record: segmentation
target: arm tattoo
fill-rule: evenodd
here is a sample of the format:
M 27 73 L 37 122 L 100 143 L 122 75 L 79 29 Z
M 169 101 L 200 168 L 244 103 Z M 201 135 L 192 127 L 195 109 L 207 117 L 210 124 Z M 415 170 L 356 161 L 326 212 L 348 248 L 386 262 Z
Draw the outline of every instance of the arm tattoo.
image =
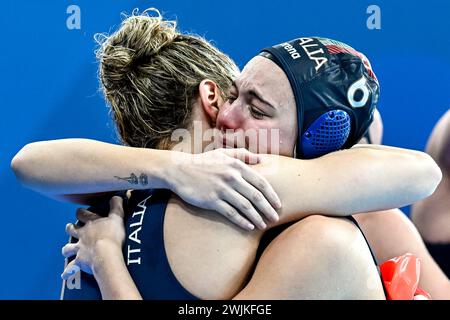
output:
M 135 185 L 140 184 L 144 186 L 148 185 L 148 176 L 145 174 L 141 174 L 138 178 L 134 173 L 130 173 L 132 174 L 128 177 L 123 177 L 113 176 L 116 178 L 120 180 L 123 180 Z

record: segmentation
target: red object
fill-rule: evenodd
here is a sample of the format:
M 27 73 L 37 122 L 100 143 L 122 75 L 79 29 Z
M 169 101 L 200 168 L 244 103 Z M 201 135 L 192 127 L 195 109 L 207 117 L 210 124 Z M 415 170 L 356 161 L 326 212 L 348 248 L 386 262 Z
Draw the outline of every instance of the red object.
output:
M 383 263 L 380 267 L 381 274 L 387 295 L 387 300 L 414 300 L 415 298 L 418 300 L 431 300 L 431 295 L 418 286 L 420 275 L 420 260 L 414 254 L 407 253 L 407 254 L 391 259 Z

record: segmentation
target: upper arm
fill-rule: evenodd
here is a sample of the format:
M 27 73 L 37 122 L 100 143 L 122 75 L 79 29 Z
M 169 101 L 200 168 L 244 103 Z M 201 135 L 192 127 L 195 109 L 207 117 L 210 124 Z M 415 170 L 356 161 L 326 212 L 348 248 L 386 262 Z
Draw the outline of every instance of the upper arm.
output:
M 282 207 L 279 211 L 280 220 L 278 224 L 285 223 L 294 220 L 300 219 L 311 214 L 322 214 L 345 215 L 351 214 L 344 212 L 338 212 L 339 209 L 333 201 L 342 194 L 342 188 L 338 188 L 337 178 L 340 174 L 339 171 L 343 168 L 332 167 L 329 162 L 317 159 L 313 160 L 301 160 L 274 156 L 264 155 L 264 162 L 253 167 L 266 178 L 279 196 L 282 203 Z M 331 176 L 329 170 L 333 170 Z
M 428 155 L 419 152 L 377 145 L 362 145 L 355 148 L 334 152 L 313 160 L 301 160 L 264 154 L 263 162 L 253 167 L 265 176 L 280 198 L 282 203 L 280 219 L 288 219 L 286 222 L 312 214 L 320 214 L 340 216 L 346 216 L 360 212 L 377 211 L 400 207 L 410 204 L 427 196 L 434 190 L 440 178 L 436 171 L 437 167 Z
M 434 128 L 430 137 L 427 144 L 426 152 L 434 159 L 447 175 L 450 174 L 450 109 L 442 116 Z

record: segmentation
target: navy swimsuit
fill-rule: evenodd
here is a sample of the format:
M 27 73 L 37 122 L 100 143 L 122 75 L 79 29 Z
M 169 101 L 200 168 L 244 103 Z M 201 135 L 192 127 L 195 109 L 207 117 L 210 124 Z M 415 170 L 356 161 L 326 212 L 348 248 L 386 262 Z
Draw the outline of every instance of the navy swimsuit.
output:
M 441 268 L 443 272 L 448 276 L 446 277 L 450 277 L 450 243 L 433 243 L 425 242 L 425 244 L 429 252 L 434 259 Z
M 168 300 L 191 300 L 198 299 L 186 290 L 177 280 L 171 269 L 166 255 L 163 236 L 165 211 L 172 192 L 168 190 L 134 190 L 127 204 L 123 195 L 124 201 L 126 238 L 123 250 L 124 259 L 131 276 L 143 299 Z M 102 298 L 99 288 L 94 277 L 81 271 L 78 287 L 64 283 L 62 299 L 67 300 L 98 300 Z M 280 225 L 265 232 L 260 242 L 254 266 L 263 252 L 272 240 L 293 223 L 288 224 Z M 109 201 L 90 210 L 103 215 L 109 214 Z M 359 227 L 353 217 L 349 216 L 349 220 Z M 378 265 L 374 255 L 370 249 L 376 266 Z
M 192 300 L 197 298 L 188 292 L 176 279 L 171 269 L 166 255 L 163 235 L 164 217 L 167 204 L 172 192 L 168 190 L 140 190 L 132 192 L 132 196 L 124 207 L 128 208 L 125 218 L 126 237 L 123 252 L 126 265 L 143 299 L 169 300 Z M 79 288 L 65 284 L 62 299 L 67 300 L 92 300 L 101 299 L 100 290 L 93 276 L 80 271 L 81 275 Z M 99 208 L 90 208 L 94 212 L 107 215 L 109 211 L 107 205 Z

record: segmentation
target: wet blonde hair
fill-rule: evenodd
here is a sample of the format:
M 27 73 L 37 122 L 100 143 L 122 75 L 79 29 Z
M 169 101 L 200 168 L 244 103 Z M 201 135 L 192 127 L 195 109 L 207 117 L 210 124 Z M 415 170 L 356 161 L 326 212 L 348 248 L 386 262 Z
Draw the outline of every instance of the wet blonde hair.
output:
M 192 108 L 199 92 L 198 88 L 201 80 L 210 79 L 217 84 L 224 98 L 227 94 L 239 70 L 232 60 L 200 36 L 179 33 L 176 28 L 176 22 L 164 20 L 157 9 L 149 9 L 140 14 L 135 11 L 123 21 L 119 29 L 109 36 L 103 34 L 95 36 L 100 46 L 96 54 L 100 63 L 99 74 L 104 95 L 109 105 L 120 136 L 123 143 L 130 146 L 168 149 L 171 145 L 170 136 L 176 128 L 189 128 L 191 124 Z

